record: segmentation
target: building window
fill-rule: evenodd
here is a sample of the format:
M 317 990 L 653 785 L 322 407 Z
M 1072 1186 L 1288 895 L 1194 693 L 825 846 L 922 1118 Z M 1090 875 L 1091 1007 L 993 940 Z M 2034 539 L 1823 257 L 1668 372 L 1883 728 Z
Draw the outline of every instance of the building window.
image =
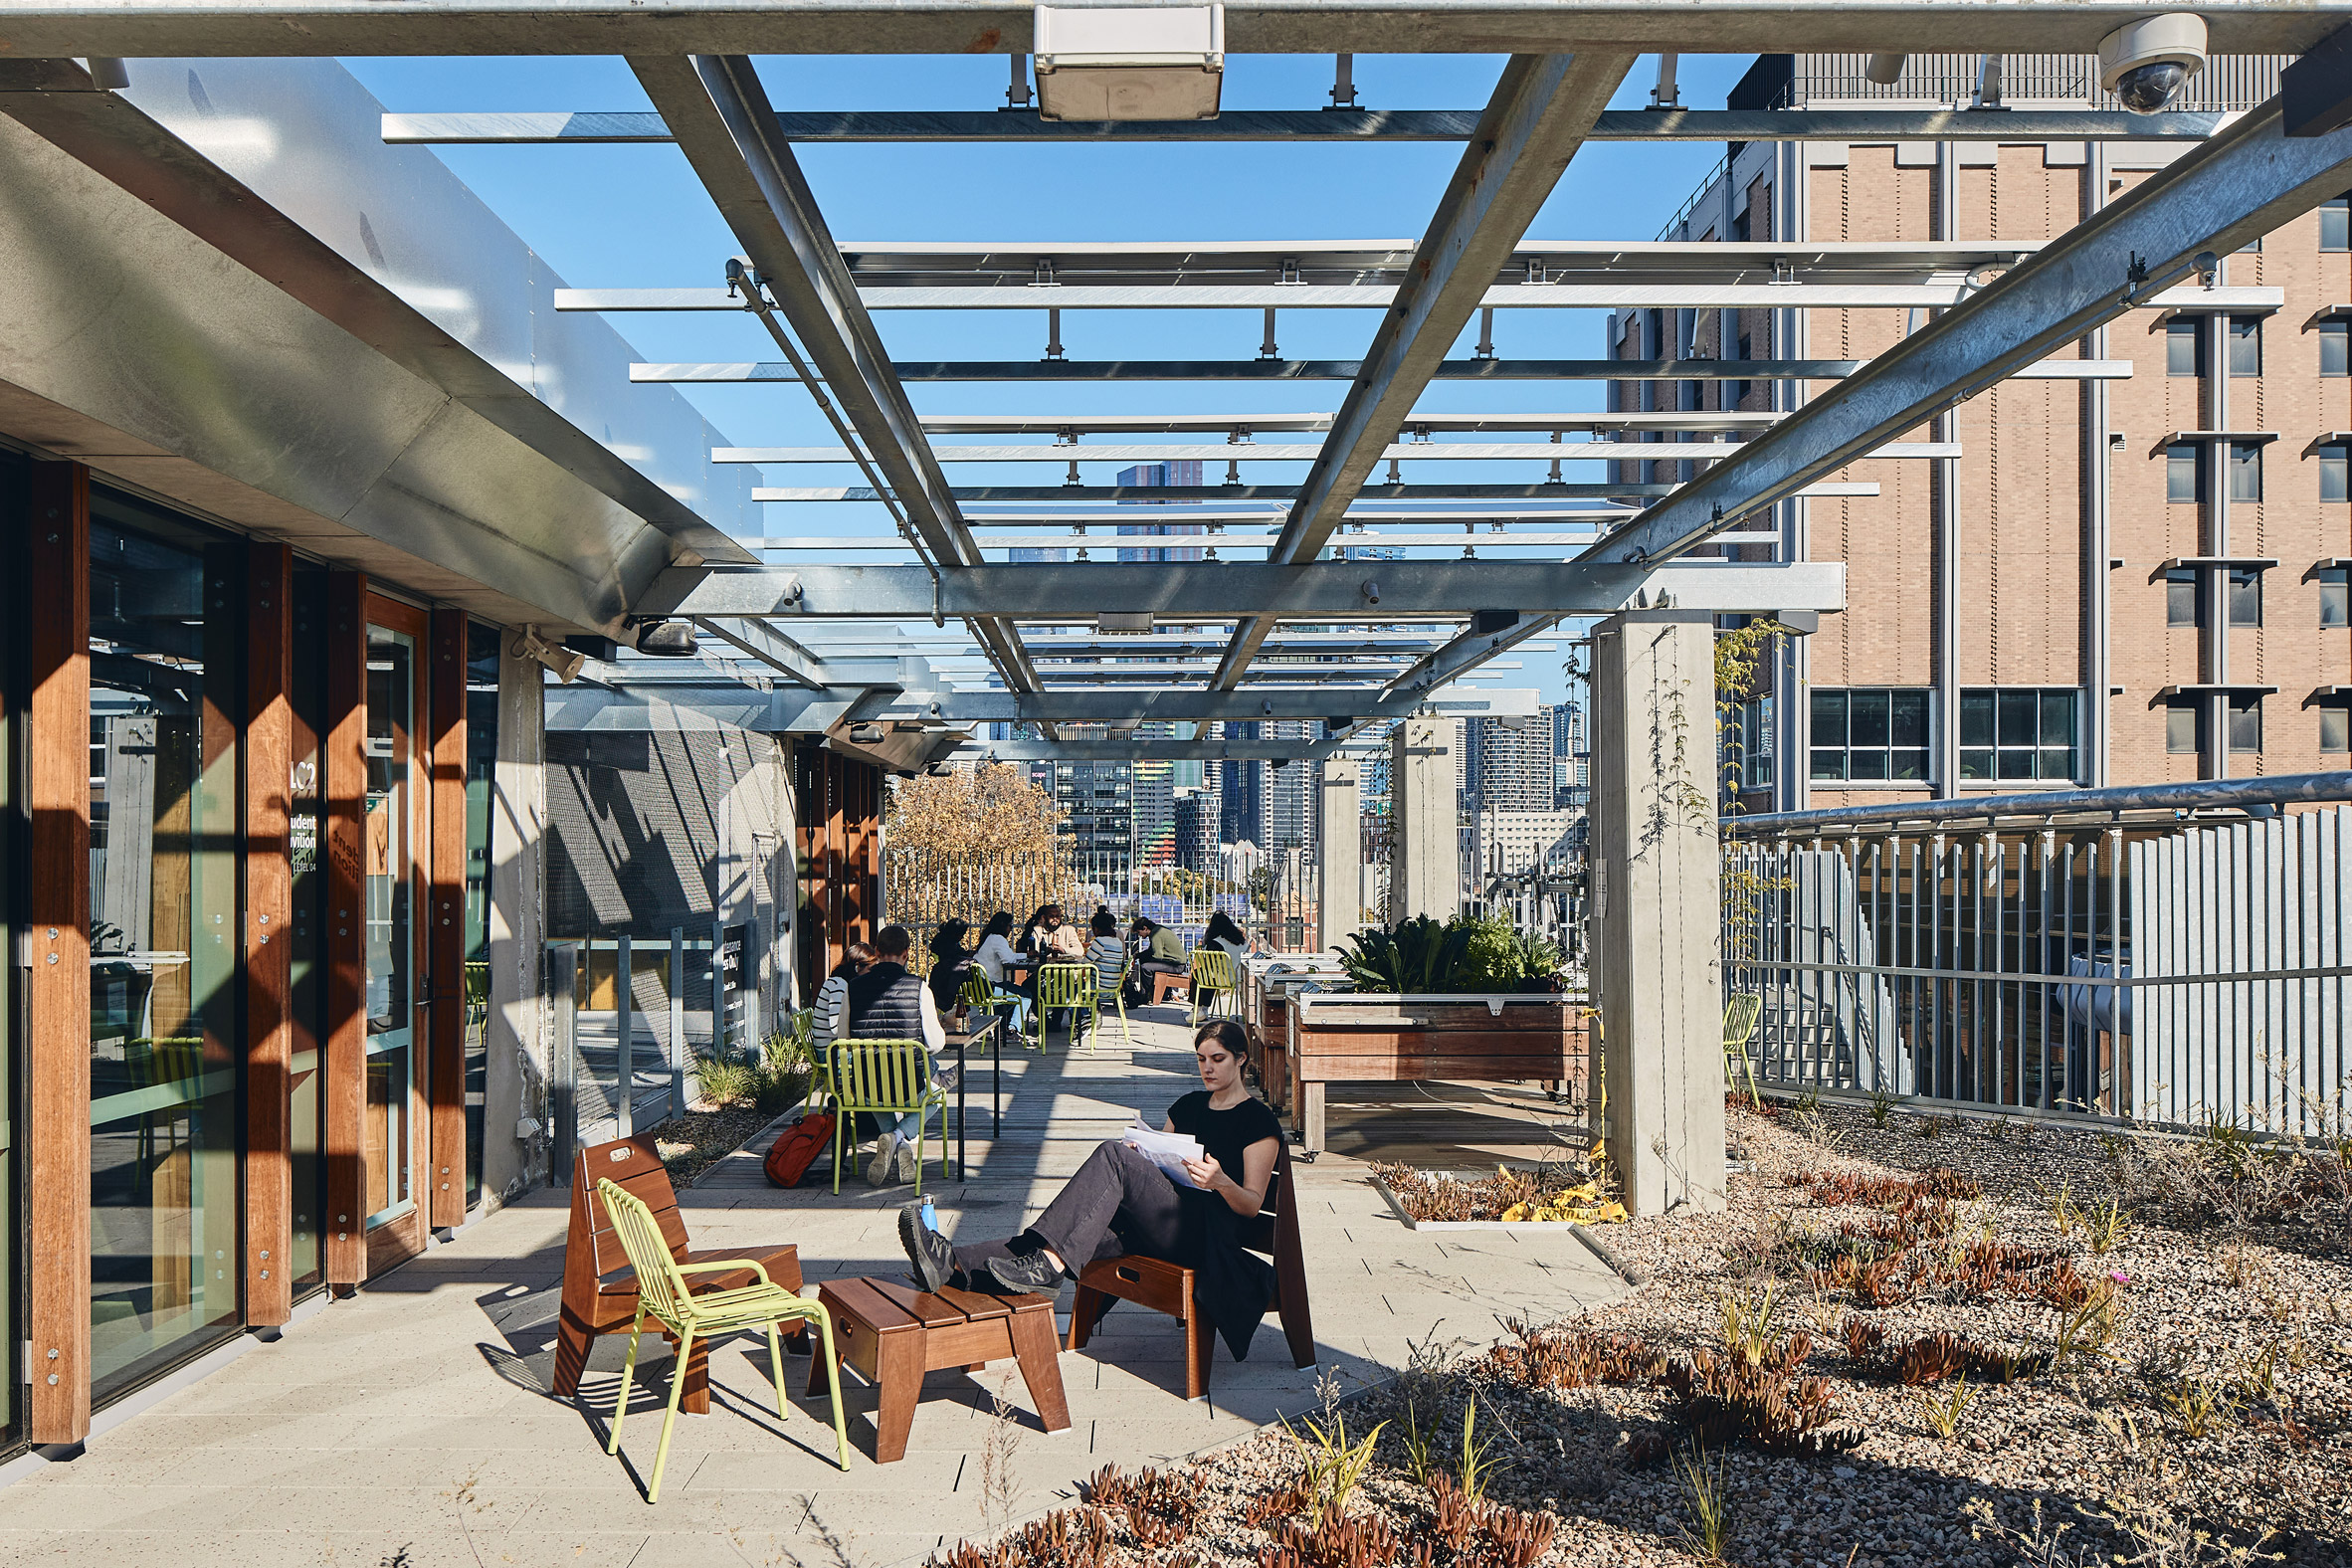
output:
M 2321 322 L 2318 327 L 2319 371 L 2322 377 L 2345 377 L 2352 374 L 2352 323 L 2341 318 Z
M 2342 444 L 2328 444 L 2317 448 L 2319 468 L 2319 497 L 2323 502 L 2352 500 L 2352 448 Z
M 1818 781 L 1924 781 L 1929 777 L 1930 693 L 1926 688 L 1815 688 L 1811 701 L 1811 778 Z
M 1743 243 L 1749 241 L 1751 233 L 1750 210 L 1742 210 L 1732 218 L 1731 236 L 1734 243 Z
M 2074 688 L 1966 688 L 1961 692 L 1960 776 L 1962 780 L 2071 780 L 2076 776 L 2078 755 L 2077 692 Z
M 2170 444 L 2166 450 L 2166 474 L 2167 501 L 2173 503 L 2195 503 L 2202 498 L 2201 471 L 2202 443 L 2187 442 Z
M 2177 567 L 2168 569 L 2165 574 L 2167 625 L 2172 628 L 2194 628 L 2200 625 L 2198 581 L 2200 574 L 2195 568 Z
M 2258 695 L 2233 695 L 2227 698 L 2229 750 L 2233 753 L 2254 753 L 2261 751 L 2261 722 L 2260 699 Z
M 2227 323 L 2228 360 L 2229 374 L 2234 377 L 2255 377 L 2260 375 L 2260 316 L 2231 316 Z
M 2315 576 L 2319 591 L 2319 624 L 2323 627 L 2343 627 L 2352 624 L 2352 572 L 2341 566 L 2317 568 Z
M 1739 750 L 1734 762 L 1739 788 L 1743 790 L 1770 789 L 1774 781 L 1774 711 L 1772 694 L 1763 694 L 1743 702 L 1738 709 L 1733 736 Z
M 2319 729 L 2319 749 L 2323 752 L 2352 752 L 2352 698 L 2338 695 L 2320 698 L 2316 703 Z
M 2260 459 L 2261 447 L 2258 443 L 2234 443 L 2229 444 L 2228 464 L 2229 497 L 2232 501 L 2258 502 L 2262 499 Z
M 2260 602 L 2260 571 L 2252 567 L 2233 567 L 2228 570 L 2227 592 L 2228 624 L 2235 628 L 2257 628 L 2261 625 Z
M 2176 697 L 2168 701 L 2165 708 L 2166 730 L 2166 749 L 2168 753 L 2196 753 L 2202 751 L 2203 703 L 2195 697 Z
M 2352 196 L 2339 196 L 2322 203 L 2320 210 L 2320 249 L 2325 252 L 2339 252 L 2352 251 Z
M 2193 377 L 2202 374 L 2203 318 L 2193 315 L 2174 315 L 2166 321 L 2166 366 L 2168 377 Z

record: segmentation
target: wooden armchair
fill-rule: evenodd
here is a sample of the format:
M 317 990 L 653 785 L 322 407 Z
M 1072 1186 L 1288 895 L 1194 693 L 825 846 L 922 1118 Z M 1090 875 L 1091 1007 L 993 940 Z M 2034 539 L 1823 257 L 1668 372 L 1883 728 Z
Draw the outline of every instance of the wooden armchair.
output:
M 604 1334 L 629 1332 L 639 1316 L 640 1296 L 637 1278 L 605 1207 L 595 1201 L 595 1183 L 610 1179 L 647 1206 L 674 1261 L 683 1267 L 734 1262 L 745 1267 L 726 1273 L 696 1268 L 695 1288 L 720 1291 L 759 1283 L 761 1269 L 769 1280 L 792 1292 L 803 1282 L 795 1245 L 699 1253 L 690 1247 L 673 1187 L 650 1134 L 589 1146 L 578 1155 L 572 1172 L 570 1226 L 567 1238 L 552 1390 L 558 1397 L 575 1397 L 595 1338 Z M 708 1412 L 707 1341 L 699 1341 L 691 1348 L 685 1371 L 683 1406 L 690 1415 Z M 791 1336 L 796 1347 L 805 1342 L 805 1332 L 796 1325 Z
M 1090 1263 L 1079 1274 L 1067 1346 L 1074 1352 L 1084 1347 L 1098 1321 L 1115 1300 L 1124 1300 L 1176 1318 L 1185 1333 L 1186 1398 L 1204 1398 L 1209 1385 L 1216 1326 L 1196 1300 L 1197 1271 L 1183 1266 L 1142 1256 L 1124 1256 Z M 1279 1318 L 1297 1369 L 1309 1368 L 1316 1362 L 1290 1160 L 1286 1145 L 1280 1150 L 1261 1214 L 1244 1224 L 1244 1245 L 1274 1261 L 1275 1279 L 1272 1307 Z

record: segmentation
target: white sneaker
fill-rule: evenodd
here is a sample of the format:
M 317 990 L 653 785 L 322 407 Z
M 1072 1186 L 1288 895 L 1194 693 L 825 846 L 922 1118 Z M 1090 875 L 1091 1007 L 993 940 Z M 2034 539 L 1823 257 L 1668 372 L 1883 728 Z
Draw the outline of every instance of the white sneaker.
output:
M 902 1138 L 897 1141 L 896 1156 L 891 1174 L 892 1182 L 910 1183 L 915 1180 L 918 1172 L 917 1159 L 917 1147 L 913 1139 Z
M 870 1186 L 880 1187 L 892 1182 L 896 1154 L 902 1140 L 893 1132 L 885 1132 L 878 1138 L 877 1151 L 866 1170 L 866 1178 Z

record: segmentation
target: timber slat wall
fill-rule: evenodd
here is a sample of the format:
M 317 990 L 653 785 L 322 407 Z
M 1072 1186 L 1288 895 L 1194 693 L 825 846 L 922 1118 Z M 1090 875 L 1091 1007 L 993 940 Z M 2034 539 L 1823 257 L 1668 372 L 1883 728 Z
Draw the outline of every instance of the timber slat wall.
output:
M 292 1317 L 293 1209 L 290 1092 L 294 1050 L 291 829 L 294 715 L 289 688 L 292 655 L 292 551 L 285 545 L 253 543 L 246 559 L 244 866 L 246 908 L 244 925 L 246 1115 L 245 1208 L 245 1288 L 249 1326 L 281 1326 Z
M 795 816 L 801 891 L 797 945 L 799 983 L 804 1005 L 842 957 L 849 942 L 871 939 L 881 901 L 880 770 L 877 766 L 822 749 L 805 749 L 797 755 Z
M 30 936 L 27 1100 L 23 1122 L 27 1203 L 28 1337 L 31 1363 L 28 1434 L 35 1444 L 72 1445 L 88 1437 L 91 1417 L 91 1068 L 89 661 L 90 565 L 89 471 L 76 463 L 33 465 L 23 586 L 27 647 L 27 779 L 30 826 L 26 905 Z

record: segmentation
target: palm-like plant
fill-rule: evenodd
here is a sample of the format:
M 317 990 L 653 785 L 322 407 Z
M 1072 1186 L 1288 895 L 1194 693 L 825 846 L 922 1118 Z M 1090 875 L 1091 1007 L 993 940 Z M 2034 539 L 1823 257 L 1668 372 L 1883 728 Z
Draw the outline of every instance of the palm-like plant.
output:
M 1357 933 L 1338 949 L 1340 962 L 1352 980 L 1365 992 L 1396 994 L 1441 994 L 1461 990 L 1461 973 L 1472 934 L 1467 925 L 1450 926 L 1428 916 L 1419 916 L 1389 928 L 1373 927 Z

